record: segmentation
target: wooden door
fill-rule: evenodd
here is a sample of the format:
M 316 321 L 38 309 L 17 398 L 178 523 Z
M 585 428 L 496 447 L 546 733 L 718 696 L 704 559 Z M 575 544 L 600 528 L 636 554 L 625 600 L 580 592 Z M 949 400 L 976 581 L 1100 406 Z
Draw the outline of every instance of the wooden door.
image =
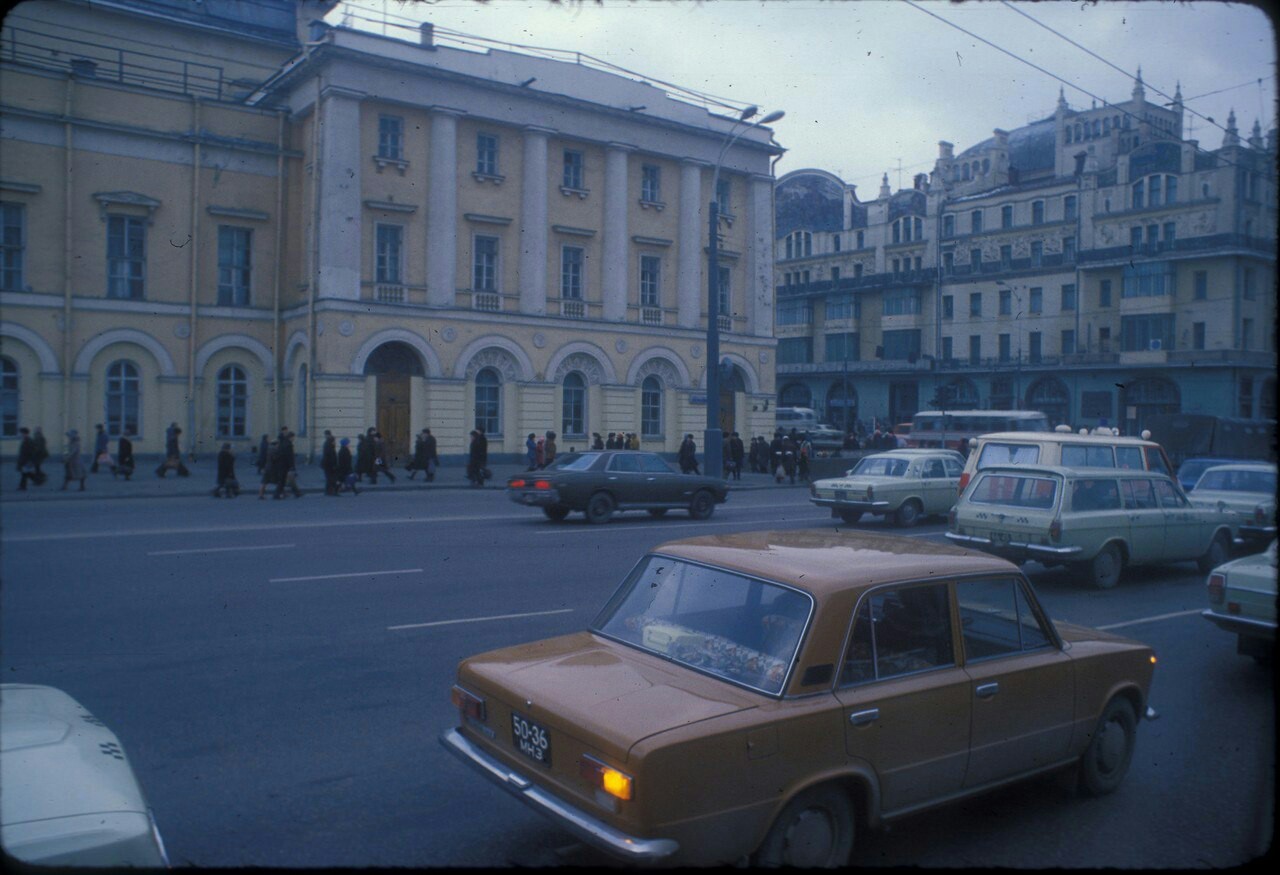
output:
M 387 445 L 387 464 L 391 465 L 400 460 L 406 460 L 410 454 L 411 441 L 410 430 L 410 378 L 406 375 L 378 375 L 377 380 L 377 427 Z

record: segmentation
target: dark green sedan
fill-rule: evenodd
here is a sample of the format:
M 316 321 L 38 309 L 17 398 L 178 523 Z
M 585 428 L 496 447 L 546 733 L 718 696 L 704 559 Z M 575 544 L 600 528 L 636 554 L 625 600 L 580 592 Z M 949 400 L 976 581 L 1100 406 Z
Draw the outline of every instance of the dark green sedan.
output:
M 572 454 L 564 457 L 551 468 L 508 478 L 507 496 L 518 504 L 540 507 L 549 519 L 559 522 L 575 511 L 582 511 L 589 523 L 604 524 L 617 512 L 643 509 L 655 517 L 662 517 L 669 509 L 686 509 L 695 521 L 711 517 L 716 505 L 727 499 L 727 484 L 719 478 L 679 473 L 655 453 L 623 450 Z

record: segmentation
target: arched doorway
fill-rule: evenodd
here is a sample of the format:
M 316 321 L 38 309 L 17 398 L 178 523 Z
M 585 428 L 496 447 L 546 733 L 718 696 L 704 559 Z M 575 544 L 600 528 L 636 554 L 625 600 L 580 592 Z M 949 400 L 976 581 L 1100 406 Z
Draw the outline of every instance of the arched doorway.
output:
M 410 377 L 425 375 L 423 364 L 417 352 L 405 342 L 393 341 L 381 345 L 365 360 L 364 375 L 376 377 L 376 426 L 386 443 L 389 464 L 409 455 L 411 442 L 410 427 Z
M 1131 382 L 1125 385 L 1122 392 L 1122 412 L 1126 434 L 1137 435 L 1145 428 L 1148 418 L 1153 415 L 1178 413 L 1181 408 L 1179 391 L 1176 385 L 1167 379 L 1159 377 L 1150 377 Z
M 1043 377 L 1035 382 L 1028 390 L 1026 400 L 1028 409 L 1042 412 L 1047 415 L 1051 427 L 1061 424 L 1070 424 L 1070 396 L 1066 385 L 1057 377 Z
M 746 384 L 741 371 L 737 366 L 733 366 L 731 373 L 721 375 L 719 386 L 720 395 L 719 406 L 719 423 L 722 433 L 727 436 L 736 429 L 736 397 L 738 393 L 744 393 Z
M 847 381 L 841 381 L 832 385 L 826 394 L 826 422 L 838 428 L 847 433 L 853 430 L 857 421 L 858 413 L 858 396 L 855 388 Z

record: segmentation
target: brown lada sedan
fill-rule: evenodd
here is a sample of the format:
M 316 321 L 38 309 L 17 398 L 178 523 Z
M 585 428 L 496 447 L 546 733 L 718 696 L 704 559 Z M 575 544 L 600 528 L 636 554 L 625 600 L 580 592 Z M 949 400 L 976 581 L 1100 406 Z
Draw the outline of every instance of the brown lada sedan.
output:
M 1017 566 L 988 554 L 914 539 L 852 532 L 790 531 L 700 537 L 668 543 L 641 559 L 587 631 L 481 654 L 461 662 L 452 693 L 461 724 L 440 737 L 447 749 L 578 837 L 625 860 L 697 865 L 736 862 L 833 867 L 847 863 L 858 830 L 1036 774 L 1074 767 L 1084 792 L 1101 795 L 1117 788 L 1130 765 L 1139 718 L 1155 716 L 1146 703 L 1155 660 L 1150 647 L 1116 636 L 1049 620 Z

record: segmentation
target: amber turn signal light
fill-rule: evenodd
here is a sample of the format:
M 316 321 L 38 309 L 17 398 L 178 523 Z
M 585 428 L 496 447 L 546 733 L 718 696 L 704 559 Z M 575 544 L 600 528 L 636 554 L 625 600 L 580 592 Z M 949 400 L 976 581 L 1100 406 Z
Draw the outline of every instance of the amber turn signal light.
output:
M 579 767 L 580 775 L 589 782 L 592 786 L 602 790 L 618 799 L 626 801 L 632 799 L 633 779 L 629 776 L 592 757 L 584 755 L 580 760 Z

